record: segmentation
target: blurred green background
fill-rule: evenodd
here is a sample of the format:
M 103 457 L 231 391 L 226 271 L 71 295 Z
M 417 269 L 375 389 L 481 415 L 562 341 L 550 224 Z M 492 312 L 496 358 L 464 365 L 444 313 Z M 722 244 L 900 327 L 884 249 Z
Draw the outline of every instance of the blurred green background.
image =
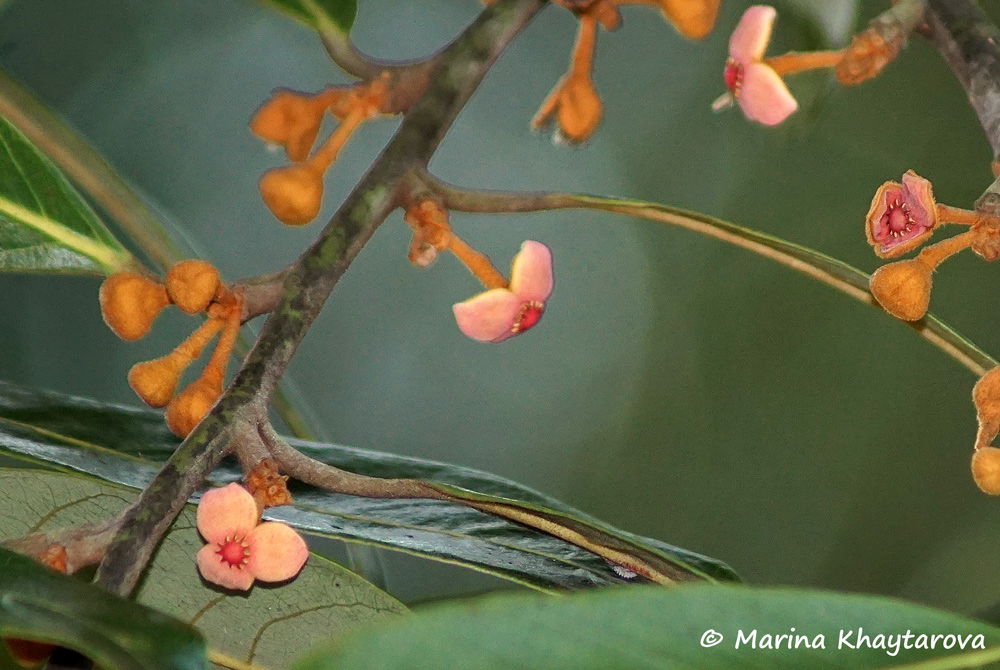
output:
M 725 560 L 749 582 L 807 585 L 896 595 L 972 613 L 1000 600 L 1000 505 L 976 490 L 967 471 L 975 427 L 970 373 L 888 316 L 767 260 L 687 232 L 595 213 L 563 212 L 505 217 L 454 215 L 454 228 L 505 269 L 524 238 L 543 241 L 554 249 L 557 286 L 542 326 L 499 347 L 475 343 L 459 333 L 449 307 L 481 289 L 451 256 L 422 272 L 407 263 L 408 230 L 395 214 L 358 257 L 291 366 L 324 440 L 483 468 L 538 488 L 613 524 Z M 737 110 L 715 116 L 708 105 L 724 88 L 721 76 L 728 36 L 748 3 L 726 0 L 714 35 L 699 43 L 685 42 L 650 8 L 626 8 L 623 29 L 600 37 L 595 79 L 606 104 L 604 123 L 589 145 L 569 150 L 527 130 L 529 119 L 565 68 L 575 28 L 569 13 L 550 6 L 508 50 L 458 121 L 431 165 L 440 177 L 470 187 L 571 190 L 647 199 L 703 212 L 810 246 L 870 271 L 879 265 L 864 240 L 863 218 L 876 187 L 911 168 L 931 180 L 940 201 L 967 208 L 990 182 L 990 150 L 960 88 L 936 52 L 918 38 L 876 81 L 841 90 L 823 72 L 790 79 L 802 109 L 777 130 L 749 124 Z M 278 269 L 295 258 L 320 228 L 291 229 L 277 223 L 259 200 L 255 183 L 262 171 L 283 161 L 248 133 L 247 119 L 276 86 L 312 91 L 345 80 L 307 29 L 250 0 L 131 2 L 123 0 L 14 0 L 0 12 L 0 64 L 73 124 L 233 279 Z M 100 322 L 94 278 L 4 276 L 0 278 L 0 379 L 134 405 L 125 377 L 132 363 L 166 353 L 196 322 L 170 313 L 142 343 L 122 344 Z M 354 38 L 364 50 L 384 58 L 418 58 L 445 44 L 480 11 L 474 0 L 362 0 Z M 994 355 L 1000 353 L 998 270 L 965 252 L 937 272 L 932 310 Z M 888 2 L 781 2 L 771 53 L 842 44 Z M 390 591 L 410 601 L 508 586 L 465 569 L 384 553 Z M 396 119 L 364 126 L 329 174 L 325 212 L 331 214 L 392 133 Z

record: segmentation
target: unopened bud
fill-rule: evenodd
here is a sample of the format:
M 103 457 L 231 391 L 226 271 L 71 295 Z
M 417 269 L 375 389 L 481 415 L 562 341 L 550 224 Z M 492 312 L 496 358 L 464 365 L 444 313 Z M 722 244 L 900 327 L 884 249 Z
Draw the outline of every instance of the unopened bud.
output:
M 105 322 L 114 333 L 124 340 L 137 340 L 147 334 L 153 322 L 158 315 L 170 302 L 167 292 L 163 286 L 142 276 L 126 272 L 120 272 L 110 276 L 102 283 L 99 294 L 102 315 Z
M 179 394 L 171 400 L 167 407 L 165 418 L 168 427 L 177 437 L 186 438 L 209 412 L 222 394 L 221 381 L 202 377 L 192 383 Z
M 877 301 L 886 311 L 900 319 L 908 321 L 916 321 L 923 317 L 928 309 L 932 284 L 932 269 L 918 258 L 891 263 L 877 269 L 870 278 L 870 291 Z
M 194 314 L 204 311 L 213 300 L 220 285 L 219 272 L 212 264 L 201 260 L 188 260 L 175 264 L 168 272 L 166 278 L 166 290 L 173 302 L 183 311 L 189 314 Z
M 265 203 L 274 215 L 284 224 L 296 226 L 309 223 L 318 215 L 322 204 L 323 188 L 322 174 L 308 164 L 301 164 L 270 170 L 264 174 L 259 183 L 260 192 Z
M 973 478 L 977 486 L 984 492 L 990 495 L 1000 495 L 1000 449 L 992 447 L 985 447 L 974 451 L 971 463 Z

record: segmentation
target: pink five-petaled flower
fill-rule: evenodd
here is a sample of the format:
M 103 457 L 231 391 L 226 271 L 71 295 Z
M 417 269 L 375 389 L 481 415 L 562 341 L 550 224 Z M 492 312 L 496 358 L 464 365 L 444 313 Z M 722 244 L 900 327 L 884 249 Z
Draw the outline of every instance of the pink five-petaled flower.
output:
M 725 81 L 731 95 L 748 118 L 767 125 L 778 125 L 797 109 L 798 105 L 781 78 L 771 67 L 762 61 L 770 38 L 771 29 L 777 13 L 773 7 L 758 5 L 746 10 L 730 39 L 729 55 L 724 72 Z
M 308 550 L 302 537 L 286 524 L 277 522 L 258 523 L 259 513 L 252 495 L 236 482 L 226 486 L 210 490 L 203 495 L 197 510 L 197 524 L 199 531 L 208 543 L 197 555 L 198 567 L 204 579 L 229 589 L 248 590 L 256 579 L 268 582 L 284 581 L 298 575 L 308 556 Z
M 452 307 L 459 327 L 464 334 L 473 339 L 485 342 L 500 342 L 528 330 L 538 323 L 545 309 L 545 303 L 553 289 L 552 257 L 549 248 L 541 243 L 529 240 L 524 242 L 512 265 L 509 288 L 493 288 Z
M 876 192 L 866 219 L 866 232 L 868 240 L 879 257 L 888 258 L 901 255 L 919 246 L 931 235 L 938 222 L 937 206 L 933 197 L 931 183 L 910 170 L 902 178 L 902 184 L 887 181 Z

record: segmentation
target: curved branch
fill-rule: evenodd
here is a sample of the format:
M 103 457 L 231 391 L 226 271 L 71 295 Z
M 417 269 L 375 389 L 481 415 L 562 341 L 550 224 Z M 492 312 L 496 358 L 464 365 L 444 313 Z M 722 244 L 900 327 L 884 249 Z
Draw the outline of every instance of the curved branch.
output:
M 467 190 L 447 184 L 428 175 L 420 175 L 420 179 L 425 188 L 435 194 L 446 208 L 458 211 L 485 213 L 514 213 L 576 208 L 606 211 L 659 222 L 687 229 L 751 251 L 820 281 L 868 305 L 881 309 L 868 290 L 869 275 L 841 261 L 804 247 L 755 231 L 730 224 L 707 216 L 650 203 L 594 196 L 557 193 L 519 193 Z M 931 314 L 919 321 L 906 323 L 924 338 L 978 376 L 998 365 L 994 359 Z

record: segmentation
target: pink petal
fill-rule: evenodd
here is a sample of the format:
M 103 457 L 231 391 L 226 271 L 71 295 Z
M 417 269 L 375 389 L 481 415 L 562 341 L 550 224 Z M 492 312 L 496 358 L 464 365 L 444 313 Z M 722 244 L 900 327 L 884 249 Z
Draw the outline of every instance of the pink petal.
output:
M 208 544 L 199 551 L 196 559 L 199 571 L 206 580 L 229 589 L 248 591 L 254 580 L 254 576 L 248 565 L 234 567 L 221 559 L 217 552 L 218 547 L 214 544 Z
M 199 531 L 209 544 L 215 544 L 231 536 L 245 537 L 256 525 L 260 517 L 253 497 L 239 483 L 232 483 L 224 487 L 212 489 L 203 494 L 197 510 L 197 524 Z
M 534 301 L 545 302 L 551 293 L 553 288 L 552 256 L 549 248 L 541 243 L 528 240 L 523 243 L 521 249 L 513 260 L 510 284 L 510 290 L 523 301 Z
M 780 77 L 768 66 L 758 63 L 753 63 L 746 67 L 743 83 L 737 101 L 745 115 L 750 119 L 771 126 L 779 124 L 797 109 L 797 103 Z
M 249 554 L 248 572 L 261 581 L 272 582 L 288 580 L 298 574 L 308 558 L 308 549 L 302 537 L 288 525 L 280 522 L 265 522 L 256 527 L 247 538 Z
M 902 185 L 904 189 L 906 201 L 916 222 L 923 227 L 932 228 L 936 226 L 938 222 L 936 203 L 933 196 L 931 182 L 921 177 L 910 169 L 902 176 Z
M 729 54 L 746 66 L 750 64 L 761 60 L 766 50 L 770 38 L 772 26 L 777 14 L 776 10 L 772 7 L 759 5 L 748 8 L 744 13 L 730 39 Z
M 498 341 L 511 335 L 511 329 L 524 301 L 508 289 L 497 288 L 481 293 L 466 301 L 453 305 L 454 314 L 459 327 L 466 336 L 479 341 L 490 342 Z

